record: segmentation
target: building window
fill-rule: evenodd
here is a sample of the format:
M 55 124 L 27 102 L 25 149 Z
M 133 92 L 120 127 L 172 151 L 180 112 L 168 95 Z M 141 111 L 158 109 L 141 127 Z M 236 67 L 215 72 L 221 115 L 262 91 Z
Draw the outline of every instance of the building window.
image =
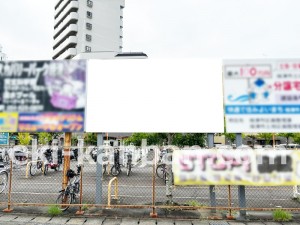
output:
M 91 47 L 89 46 L 85 46 L 85 52 L 91 52 Z
M 92 30 L 92 24 L 90 23 L 86 23 L 86 29 L 91 30 Z
M 86 35 L 86 41 L 91 41 L 92 40 L 92 36 L 87 34 Z
M 87 16 L 88 18 L 92 18 L 92 12 L 88 11 L 87 12 Z
M 87 5 L 88 7 L 92 7 L 93 5 L 93 1 L 91 0 L 87 0 Z

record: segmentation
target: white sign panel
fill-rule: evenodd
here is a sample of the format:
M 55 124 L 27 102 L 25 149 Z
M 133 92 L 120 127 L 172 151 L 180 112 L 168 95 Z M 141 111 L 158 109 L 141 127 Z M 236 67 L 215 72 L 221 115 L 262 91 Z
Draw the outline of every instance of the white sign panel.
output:
M 293 59 L 291 60 L 245 60 L 225 61 L 223 66 L 224 86 L 224 95 L 226 122 L 226 126 L 227 132 L 237 133 L 244 132 L 300 132 L 300 60 Z
M 190 133 L 223 132 L 224 128 L 222 86 L 222 60 L 206 59 L 169 59 L 126 59 L 121 60 L 89 60 L 88 65 L 87 90 L 86 127 L 86 132 L 179 132 Z

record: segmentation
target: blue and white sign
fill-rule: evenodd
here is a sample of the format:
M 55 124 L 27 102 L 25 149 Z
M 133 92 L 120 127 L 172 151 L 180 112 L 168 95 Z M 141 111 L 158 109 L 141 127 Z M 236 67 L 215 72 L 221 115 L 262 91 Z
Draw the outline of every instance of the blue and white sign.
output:
M 224 91 L 224 98 L 226 122 L 226 126 L 227 132 L 237 133 L 244 132 L 300 132 L 300 59 L 283 60 L 277 59 L 275 60 L 240 60 L 224 61 L 223 71 Z
M 8 145 L 9 143 L 9 133 L 4 132 L 0 132 L 0 145 Z

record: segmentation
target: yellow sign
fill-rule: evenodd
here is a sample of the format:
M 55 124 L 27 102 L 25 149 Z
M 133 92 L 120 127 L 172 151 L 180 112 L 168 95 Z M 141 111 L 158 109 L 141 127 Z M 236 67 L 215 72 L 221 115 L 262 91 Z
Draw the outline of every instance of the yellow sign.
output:
M 173 169 L 175 185 L 243 185 L 266 186 L 278 186 L 297 185 L 300 181 L 300 152 L 296 151 L 282 150 L 216 150 L 200 149 L 198 150 L 176 150 L 173 154 L 172 169 Z
M 0 132 L 17 132 L 18 122 L 18 113 L 14 112 L 0 112 Z

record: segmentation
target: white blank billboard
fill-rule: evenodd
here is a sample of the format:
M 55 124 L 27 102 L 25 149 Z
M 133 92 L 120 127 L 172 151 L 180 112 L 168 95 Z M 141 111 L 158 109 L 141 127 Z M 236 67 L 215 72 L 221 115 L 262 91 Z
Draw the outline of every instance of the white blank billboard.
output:
M 86 132 L 179 132 L 188 133 L 223 132 L 224 127 L 223 106 L 222 79 L 222 61 L 218 59 L 123 59 L 119 60 L 88 60 L 87 90 L 86 127 Z

